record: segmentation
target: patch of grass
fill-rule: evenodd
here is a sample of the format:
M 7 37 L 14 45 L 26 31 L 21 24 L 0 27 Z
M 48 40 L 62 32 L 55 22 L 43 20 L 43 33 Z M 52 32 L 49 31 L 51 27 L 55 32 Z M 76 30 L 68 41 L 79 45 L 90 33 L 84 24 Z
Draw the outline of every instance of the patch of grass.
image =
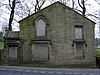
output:
M 3 49 L 4 49 L 4 42 L 1 42 L 0 40 L 0 50 Z
M 95 50 L 95 53 L 96 57 L 100 57 L 100 48 L 99 48 Z

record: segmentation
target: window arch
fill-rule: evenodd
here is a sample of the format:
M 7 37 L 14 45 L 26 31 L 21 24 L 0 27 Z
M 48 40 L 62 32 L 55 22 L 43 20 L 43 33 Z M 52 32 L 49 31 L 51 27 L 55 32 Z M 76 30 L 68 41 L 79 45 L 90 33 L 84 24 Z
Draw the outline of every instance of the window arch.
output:
M 36 25 L 36 36 L 45 36 L 46 28 L 46 23 L 44 19 L 43 18 L 39 18 L 38 20 L 37 18 Z

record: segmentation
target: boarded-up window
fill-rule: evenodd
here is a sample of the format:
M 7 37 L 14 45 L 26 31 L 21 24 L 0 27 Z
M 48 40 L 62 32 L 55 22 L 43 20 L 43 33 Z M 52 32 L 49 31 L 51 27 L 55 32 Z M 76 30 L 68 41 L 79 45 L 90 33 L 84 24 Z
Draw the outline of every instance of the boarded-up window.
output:
M 46 24 L 44 20 L 43 19 L 39 19 L 36 24 L 36 36 L 45 36 L 45 28 Z
M 17 47 L 9 47 L 9 58 L 17 58 Z
M 48 54 L 49 54 L 48 51 L 48 44 L 33 44 L 32 51 L 32 60 L 48 60 L 49 59 Z
M 81 27 L 76 26 L 75 29 L 75 39 L 83 39 L 83 27 L 79 26 Z
M 74 43 L 76 44 L 75 47 L 75 57 L 78 58 L 83 58 L 84 56 L 84 43 Z

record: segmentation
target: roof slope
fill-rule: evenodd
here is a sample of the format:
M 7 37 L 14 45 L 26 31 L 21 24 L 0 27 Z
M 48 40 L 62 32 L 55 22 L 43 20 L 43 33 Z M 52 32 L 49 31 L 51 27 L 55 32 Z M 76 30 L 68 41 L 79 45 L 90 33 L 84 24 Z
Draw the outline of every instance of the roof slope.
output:
M 76 13 L 77 14 L 78 14 L 83 17 L 92 22 L 95 23 L 95 22 L 86 17 L 85 17 L 71 8 L 58 1 L 44 8 L 37 12 L 32 14 L 33 15 L 28 16 L 23 19 L 19 21 L 19 23 L 24 20 L 30 17 L 31 16 L 36 15 L 34 14 L 38 14 L 37 13 L 49 8 L 49 7 L 54 6 L 57 4 L 62 5 L 68 9 Z
M 7 39 L 8 38 L 12 38 L 10 39 L 15 38 L 19 38 L 19 31 L 8 31 L 10 32 L 6 33 L 4 38 Z M 7 38 L 6 36 L 7 34 Z

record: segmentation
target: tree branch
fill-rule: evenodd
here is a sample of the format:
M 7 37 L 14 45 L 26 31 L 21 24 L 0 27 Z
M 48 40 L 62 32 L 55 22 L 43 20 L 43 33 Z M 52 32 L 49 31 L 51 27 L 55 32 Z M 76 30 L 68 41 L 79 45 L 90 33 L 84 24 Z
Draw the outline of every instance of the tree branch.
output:
M 87 16 L 91 16 L 95 18 L 100 19 L 100 17 L 95 16 L 97 15 L 90 14 L 86 14 Z
M 39 11 L 45 2 L 45 0 L 44 0 L 40 6 L 39 7 Z
M 96 0 L 94 1 L 97 2 L 100 6 L 100 3 Z
M 79 6 L 83 9 L 82 5 L 80 4 L 79 0 L 78 1 Z
M 9 5 L 12 10 L 12 7 L 10 1 L 10 0 L 9 1 Z
M 16 0 L 13 0 L 12 5 L 12 9 L 10 14 L 9 23 L 9 31 L 12 31 L 12 24 L 11 26 L 14 16 L 14 11 L 16 3 Z

